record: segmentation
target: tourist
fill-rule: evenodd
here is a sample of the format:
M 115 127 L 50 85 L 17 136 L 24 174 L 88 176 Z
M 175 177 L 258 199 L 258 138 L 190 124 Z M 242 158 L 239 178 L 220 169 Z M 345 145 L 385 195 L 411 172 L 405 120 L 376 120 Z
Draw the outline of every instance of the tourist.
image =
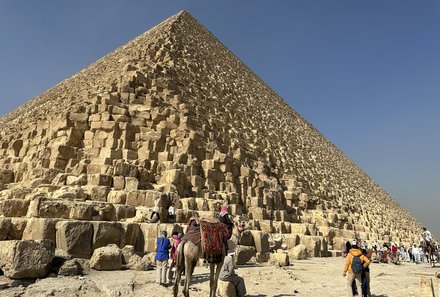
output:
M 370 285 L 370 267 L 369 265 L 363 269 L 362 275 L 361 280 L 362 278 L 362 297 L 369 297 L 371 296 Z M 363 256 L 365 256 L 371 261 L 370 255 L 366 248 L 362 249 Z
M 153 210 L 151 214 L 150 219 L 153 222 L 160 222 L 160 203 L 160 196 L 158 196 L 155 198 Z M 156 219 L 153 219 L 154 215 L 156 215 Z
M 343 276 L 348 276 L 347 281 L 348 296 L 351 297 L 353 296 L 353 292 L 352 287 L 353 279 L 356 283 L 357 292 L 362 292 L 362 278 L 361 280 L 363 268 L 364 269 L 370 265 L 370 261 L 362 252 L 357 245 L 357 241 L 353 241 L 346 260 L 344 269 Z
M 416 245 L 415 243 L 412 248 L 413 259 L 414 263 L 418 264 L 420 261 L 420 255 L 419 250 Z
M 158 283 L 163 286 L 169 285 L 168 272 L 168 267 L 169 251 L 171 247 L 170 241 L 167 237 L 167 233 L 165 230 L 161 232 L 161 237 L 157 238 L 157 249 L 155 258 L 156 262 L 157 272 L 157 279 L 156 283 Z
M 175 221 L 175 207 L 174 202 L 173 205 L 172 203 L 168 209 L 168 222 L 170 223 L 174 223 Z
M 236 274 L 234 269 L 238 267 L 234 264 L 234 260 L 235 252 L 232 252 L 227 255 L 224 259 L 223 265 L 220 272 L 219 277 L 219 279 L 223 281 L 227 281 L 231 282 L 234 286 L 236 291 L 236 295 L 237 297 L 241 297 L 245 296 L 246 292 L 245 283 L 244 284 L 244 279 Z
M 171 257 L 171 264 L 169 270 L 169 280 L 171 281 L 173 280 L 175 276 L 174 275 L 173 270 L 175 270 L 176 263 L 177 257 L 177 249 L 182 239 L 183 235 L 182 233 L 178 233 L 177 231 L 174 231 L 171 236 L 173 240 L 171 248 L 171 253 L 170 251 Z
M 419 249 L 420 261 L 422 263 L 424 263 L 425 255 L 424 251 L 423 250 L 422 245 L 419 245 Z

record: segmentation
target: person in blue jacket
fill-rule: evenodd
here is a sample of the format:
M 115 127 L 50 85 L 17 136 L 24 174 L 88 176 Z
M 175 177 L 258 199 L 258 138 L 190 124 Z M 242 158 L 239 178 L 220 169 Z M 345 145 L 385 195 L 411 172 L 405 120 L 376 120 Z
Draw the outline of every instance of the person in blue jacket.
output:
M 161 237 L 157 238 L 157 249 L 155 258 L 156 262 L 157 271 L 157 280 L 156 282 L 163 286 L 169 285 L 168 274 L 168 267 L 169 251 L 171 247 L 170 241 L 167 237 L 167 233 L 165 230 L 161 232 Z

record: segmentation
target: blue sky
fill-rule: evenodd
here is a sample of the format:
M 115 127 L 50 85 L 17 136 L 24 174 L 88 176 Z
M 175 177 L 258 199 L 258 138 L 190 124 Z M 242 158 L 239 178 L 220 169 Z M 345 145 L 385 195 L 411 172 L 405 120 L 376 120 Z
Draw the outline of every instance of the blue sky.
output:
M 401 204 L 440 238 L 440 220 L 438 202 L 440 190 L 440 136 L 440 99 L 440 2 L 432 0 L 418 1 L 393 0 L 387 1 L 341 1 L 337 0 L 271 1 L 114 1 L 106 0 L 46 1 L 25 1 L 1 0 L 0 5 L 0 116 L 7 113 L 182 9 L 187 10 L 205 26 L 294 108 L 365 171 Z

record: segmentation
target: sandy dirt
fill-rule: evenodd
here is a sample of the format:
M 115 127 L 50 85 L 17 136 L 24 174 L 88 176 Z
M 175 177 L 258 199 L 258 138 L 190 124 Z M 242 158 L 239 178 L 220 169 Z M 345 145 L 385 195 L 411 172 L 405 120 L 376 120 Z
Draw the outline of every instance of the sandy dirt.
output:
M 235 272 L 244 277 L 249 297 L 286 297 L 291 296 L 306 297 L 327 296 L 334 297 L 347 296 L 346 279 L 342 275 L 345 258 L 314 258 L 308 260 L 294 261 L 293 265 L 281 268 L 268 265 L 252 265 L 240 266 Z M 0 296 L 16 297 L 21 296 L 29 297 L 52 296 L 164 296 L 172 296 L 172 287 L 165 288 L 155 284 L 156 271 L 134 271 L 126 270 L 109 272 L 91 271 L 83 277 L 50 277 L 29 285 L 25 282 L 8 280 L 0 277 Z M 440 283 L 434 275 L 440 271 L 440 266 L 431 269 L 428 264 L 403 263 L 399 265 L 371 263 L 371 291 L 373 297 L 393 297 L 420 296 L 419 282 L 421 277 L 432 278 L 436 294 L 440 294 Z M 190 289 L 190 296 L 199 297 L 209 296 L 209 272 L 207 267 L 197 267 Z M 179 287 L 179 296 L 183 296 Z

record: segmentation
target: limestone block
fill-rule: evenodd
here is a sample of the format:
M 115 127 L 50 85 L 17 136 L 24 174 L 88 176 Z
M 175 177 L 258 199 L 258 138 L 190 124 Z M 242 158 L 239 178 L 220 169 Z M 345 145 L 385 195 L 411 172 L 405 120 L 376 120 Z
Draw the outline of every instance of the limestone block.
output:
M 92 253 L 93 225 L 90 222 L 78 221 L 61 221 L 56 224 L 56 244 L 57 248 L 61 249 L 69 254 L 73 257 L 80 258 L 89 258 Z
M 93 220 L 100 221 L 116 221 L 116 210 L 113 204 L 105 202 L 90 201 L 90 205 L 91 204 L 93 208 L 92 213 Z
M 92 220 L 93 214 L 93 208 L 91 204 L 89 203 L 80 202 L 76 202 L 71 205 L 70 209 L 69 218 L 75 220 Z
M 306 246 L 300 244 L 288 250 L 288 255 L 290 260 L 302 260 L 307 259 L 307 254 L 308 254 Z
M 217 296 L 220 297 L 237 297 L 235 287 L 231 282 L 227 281 L 223 281 L 219 279 L 218 283 Z
M 107 201 L 107 196 L 110 190 L 110 187 L 106 186 L 96 186 L 88 185 L 84 187 L 84 189 L 85 191 L 90 198 L 90 200 L 97 201 L 103 201 L 103 202 Z
M 250 207 L 249 206 L 248 211 L 251 215 L 252 219 L 257 220 L 265 220 L 269 219 L 269 217 L 265 208 L 255 207 Z
M 11 225 L 11 218 L 6 218 L 0 217 L 0 241 L 3 240 L 10 239 L 8 238 Z
M 300 243 L 300 237 L 296 234 L 284 234 L 283 237 L 283 243 L 288 249 L 292 248 L 296 246 Z
M 123 264 L 127 264 L 132 256 L 135 255 L 135 247 L 132 245 L 126 245 L 121 249 L 122 257 L 122 262 Z
M 137 255 L 133 255 L 133 256 L 129 258 L 129 260 L 127 264 L 127 268 L 131 270 L 144 271 L 150 270 L 153 264 L 147 255 L 141 257 Z
M 176 217 L 175 222 L 178 223 L 188 223 L 190 218 L 196 213 L 198 212 L 191 210 L 176 209 Z
M 12 170 L 6 169 L 0 169 L 0 183 L 3 184 L 8 184 L 14 182 L 14 173 Z
M 71 202 L 70 204 L 69 201 L 58 200 L 44 199 L 40 201 L 38 212 L 38 217 L 43 218 L 61 218 L 68 219 L 70 215 Z
M 93 254 L 90 260 L 90 267 L 97 270 L 118 270 L 122 269 L 122 253 L 118 246 L 113 244 L 103 247 L 97 248 L 99 249 L 94 250 Z
M 136 209 L 134 206 L 128 205 L 124 205 L 114 204 L 115 209 L 116 213 L 116 219 L 119 221 L 124 220 L 135 217 L 136 213 Z
M 270 233 L 274 233 L 275 229 L 273 225 L 274 222 L 271 220 L 261 220 L 259 223 L 260 228 L 263 232 Z
M 101 221 L 99 222 L 92 222 L 93 226 L 93 233 L 92 250 L 105 246 L 109 244 L 115 244 L 120 247 L 125 240 L 125 231 L 121 224 L 116 222 L 109 222 Z
M 300 244 L 306 245 L 308 253 L 309 258 L 310 257 L 319 257 L 321 253 L 321 244 L 322 238 L 323 237 L 319 236 L 299 235 L 300 239 Z
M 260 253 L 266 253 L 270 252 L 269 237 L 269 235 L 268 234 L 261 231 L 253 230 L 251 230 L 251 233 L 253 237 L 255 244 L 256 251 Z
M 53 257 L 54 257 L 55 247 L 52 241 L 48 240 L 39 241 L 27 240 L 13 240 L 9 241 L 0 241 L 0 267 L 4 274 L 6 276 L 13 279 L 30 278 L 41 278 L 47 276 Z
M 147 194 L 145 190 L 133 190 L 127 193 L 126 204 L 129 205 L 136 207 L 139 206 L 146 206 L 147 203 L 146 202 Z
M 138 190 L 139 186 L 139 180 L 137 178 L 133 177 L 125 177 L 125 189 L 127 192 L 130 191 L 134 191 Z
M 121 190 L 125 189 L 125 177 L 123 176 L 114 176 L 113 179 L 113 184 L 114 190 Z
M 289 266 L 289 257 L 287 253 L 283 252 L 276 252 L 270 254 L 270 258 L 269 262 L 272 264 L 280 267 Z
M 256 251 L 255 247 L 251 246 L 245 246 L 237 245 L 236 250 L 235 248 L 236 256 L 236 264 L 239 265 L 243 265 L 247 263 L 251 258 L 256 256 Z
M 117 190 L 111 190 L 108 195 L 107 197 L 107 201 L 110 203 L 117 204 L 125 204 L 126 202 L 127 194 L 125 191 Z
M 136 246 L 136 250 L 141 251 L 139 252 L 147 253 L 154 252 L 156 249 L 156 239 L 158 236 L 158 229 L 157 224 L 153 223 L 143 223 L 139 224 L 139 235 L 137 239 Z
M 139 224 L 135 223 L 128 223 L 122 222 L 124 223 L 121 223 L 123 228 L 124 228 L 125 237 L 123 243 L 123 245 L 129 245 L 136 246 L 136 245 L 140 230 Z
M 265 253 L 261 253 L 257 252 L 256 255 L 256 260 L 258 263 L 267 262 L 271 259 L 270 258 L 271 253 L 269 252 Z
M 58 271 L 58 275 L 65 276 L 73 276 L 80 275 L 82 270 L 82 268 L 77 259 L 69 259 L 71 260 L 66 260 L 63 264 L 59 269 Z
M 305 235 L 311 235 L 309 229 L 309 224 L 297 223 L 292 223 L 290 224 L 291 232 L 292 234 Z
M 247 246 L 255 246 L 254 237 L 253 239 L 252 232 L 249 230 L 244 230 L 241 234 L 239 242 L 240 245 Z
M 98 174 L 92 174 L 88 175 L 88 185 L 95 186 L 103 186 L 112 187 L 113 183 L 113 177 L 108 175 Z
M 48 239 L 56 243 L 56 230 L 55 226 L 59 221 L 59 219 L 47 218 L 32 218 L 27 220 L 28 221 L 22 235 L 22 240 L 39 240 Z
M 0 200 L 0 214 L 6 217 L 21 217 L 26 216 L 27 211 L 29 206 L 29 201 L 21 199 L 10 199 L 6 200 Z

